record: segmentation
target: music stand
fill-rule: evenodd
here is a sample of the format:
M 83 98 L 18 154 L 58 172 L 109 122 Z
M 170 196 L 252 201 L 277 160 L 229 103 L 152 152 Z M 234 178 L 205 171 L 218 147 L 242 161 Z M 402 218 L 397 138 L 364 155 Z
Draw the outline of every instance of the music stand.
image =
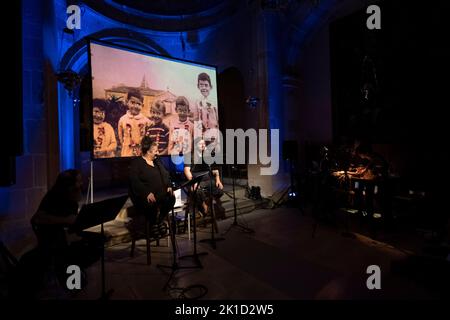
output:
M 106 292 L 105 269 L 105 248 L 104 244 L 105 240 L 104 229 L 104 223 L 115 219 L 126 202 L 128 198 L 128 195 L 123 195 L 117 197 L 108 199 L 101 201 L 83 205 L 74 224 L 69 228 L 69 232 L 80 232 L 87 228 L 95 226 L 101 224 L 102 249 L 101 256 L 101 276 L 102 290 L 100 299 L 104 300 L 109 298 L 113 291 L 113 289 L 111 289 Z
M 231 167 L 232 171 L 232 180 L 233 196 L 234 216 L 234 220 L 233 222 L 224 234 L 227 234 L 233 227 L 237 227 L 241 230 L 246 233 L 254 233 L 254 230 L 245 226 L 241 224 L 237 221 L 237 208 L 235 190 L 235 177 L 234 170 L 235 172 L 236 168 L 234 165 Z
M 196 199 L 197 191 L 201 182 L 205 176 L 209 174 L 209 172 L 200 172 L 202 173 L 197 173 L 193 179 L 187 182 L 185 186 L 195 186 L 193 189 L 192 197 L 193 201 L 193 222 L 194 244 L 194 251 L 192 255 L 187 255 L 180 257 L 180 259 L 189 258 L 193 258 L 196 263 L 196 267 L 203 268 L 203 267 L 198 257 L 201 255 L 205 255 L 209 254 L 206 252 L 198 253 L 197 250 L 197 238 L 196 215 L 196 211 L 197 201 Z
M 199 184 L 203 178 L 207 173 L 199 175 L 191 180 L 184 183 L 174 188 L 173 187 L 173 191 L 180 189 L 197 185 L 194 189 L 193 195 L 194 199 L 194 222 L 193 226 L 194 232 L 194 255 L 179 257 L 182 258 L 189 257 L 193 256 L 197 264 L 192 266 L 180 266 L 177 261 L 177 251 L 175 229 L 176 225 L 176 221 L 175 217 L 174 208 L 172 208 L 171 227 L 169 223 L 169 229 L 171 236 L 172 248 L 173 260 L 172 265 L 164 265 L 158 264 L 157 267 L 161 269 L 172 269 L 171 273 L 166 283 L 163 288 L 164 291 L 169 285 L 170 281 L 177 270 L 181 269 L 185 269 L 202 268 L 201 262 L 198 258 L 198 255 L 206 255 L 206 252 L 202 253 L 197 253 L 196 242 L 196 234 L 195 211 L 195 205 L 196 207 L 195 198 L 197 189 Z

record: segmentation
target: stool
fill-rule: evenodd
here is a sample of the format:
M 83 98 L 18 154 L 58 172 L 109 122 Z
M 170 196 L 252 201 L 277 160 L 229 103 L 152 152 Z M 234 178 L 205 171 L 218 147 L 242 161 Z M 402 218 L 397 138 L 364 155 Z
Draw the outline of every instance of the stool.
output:
M 161 234 L 160 229 L 162 223 L 151 226 L 149 219 L 145 216 L 138 215 L 137 217 L 136 214 L 131 222 L 127 227 L 130 229 L 131 239 L 131 246 L 130 257 L 134 256 L 135 245 L 136 241 L 140 239 L 145 238 L 146 242 L 147 264 L 151 266 L 151 241 L 154 240 L 156 241 L 156 245 L 159 246 L 161 237 L 157 236 L 152 238 L 152 236 Z M 136 225 L 142 225 L 142 222 L 144 222 L 144 231 L 138 229 Z M 129 213 L 135 210 L 132 206 L 127 209 Z M 167 232 L 167 236 L 169 236 Z

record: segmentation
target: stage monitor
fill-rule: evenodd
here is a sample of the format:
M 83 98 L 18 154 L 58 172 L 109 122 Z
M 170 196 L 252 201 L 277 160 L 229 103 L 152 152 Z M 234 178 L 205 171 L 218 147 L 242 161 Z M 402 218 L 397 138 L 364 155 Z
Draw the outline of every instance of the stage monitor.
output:
M 126 157 L 135 157 L 141 154 L 140 143 L 143 136 L 150 136 L 158 145 L 160 155 L 179 155 L 191 152 L 193 144 L 193 136 L 203 135 L 209 143 L 220 143 L 218 136 L 218 112 L 216 67 L 170 58 L 97 41 L 89 41 L 89 51 L 92 85 L 92 159 Z

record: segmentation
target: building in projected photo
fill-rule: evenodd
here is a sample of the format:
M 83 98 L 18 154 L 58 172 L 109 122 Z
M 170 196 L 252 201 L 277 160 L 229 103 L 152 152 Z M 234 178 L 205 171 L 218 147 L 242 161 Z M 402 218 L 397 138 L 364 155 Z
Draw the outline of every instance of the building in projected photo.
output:
M 166 113 L 174 113 L 175 107 L 175 103 L 176 95 L 169 91 L 169 89 L 165 90 L 158 90 L 150 88 L 149 89 L 148 85 L 144 75 L 141 84 L 139 87 L 126 86 L 125 84 L 121 84 L 105 90 L 105 98 L 108 100 L 120 101 L 125 103 L 126 97 L 129 91 L 135 89 L 139 90 L 144 99 L 143 104 L 142 112 L 146 117 L 150 117 L 150 108 L 155 101 L 159 100 L 164 102 L 166 109 Z

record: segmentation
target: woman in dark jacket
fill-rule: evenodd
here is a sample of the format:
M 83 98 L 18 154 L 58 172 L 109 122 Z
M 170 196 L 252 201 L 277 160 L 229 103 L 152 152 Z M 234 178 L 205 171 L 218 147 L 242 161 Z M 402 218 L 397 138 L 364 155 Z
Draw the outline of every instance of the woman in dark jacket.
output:
M 157 143 L 152 141 L 149 137 L 145 136 L 141 142 L 141 147 L 142 155 L 132 161 L 130 169 L 130 197 L 136 209 L 138 214 L 143 214 L 148 218 L 151 225 L 164 221 L 168 213 L 173 207 L 175 200 L 170 184 L 169 174 L 157 157 L 158 157 L 158 147 Z M 158 210 L 159 207 L 159 216 L 157 216 Z

